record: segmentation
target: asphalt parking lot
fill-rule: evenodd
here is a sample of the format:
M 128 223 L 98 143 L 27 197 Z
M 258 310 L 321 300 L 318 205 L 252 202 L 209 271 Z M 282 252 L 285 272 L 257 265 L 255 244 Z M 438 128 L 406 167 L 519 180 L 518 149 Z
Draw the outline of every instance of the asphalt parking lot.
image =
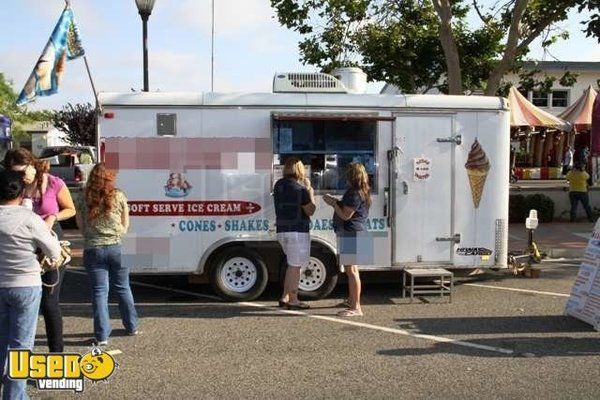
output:
M 182 278 L 156 277 L 133 277 L 133 288 L 141 321 L 141 334 L 136 337 L 126 337 L 118 319 L 118 306 L 111 306 L 114 330 L 107 349 L 116 351 L 115 358 L 120 366 L 108 381 L 95 384 L 88 381 L 83 394 L 30 391 L 34 398 L 140 399 L 145 398 L 260 399 L 299 398 L 339 399 L 352 398 L 376 399 L 555 398 L 600 399 L 600 334 L 584 323 L 562 314 L 578 267 L 576 261 L 544 262 L 540 279 L 517 278 L 501 271 L 458 280 L 451 305 L 430 295 L 410 305 L 400 294 L 398 277 L 390 277 L 393 283 L 364 283 L 364 318 L 337 318 L 335 305 L 343 299 L 345 288 L 342 284 L 330 298 L 312 302 L 309 312 L 286 311 L 276 308 L 278 287 L 270 287 L 259 301 L 247 303 L 224 303 L 214 298 L 208 286 L 187 284 Z M 62 293 L 67 351 L 88 352 L 92 329 L 91 314 L 85 271 L 74 269 L 67 274 Z M 41 318 L 35 350 L 44 351 L 45 339 Z

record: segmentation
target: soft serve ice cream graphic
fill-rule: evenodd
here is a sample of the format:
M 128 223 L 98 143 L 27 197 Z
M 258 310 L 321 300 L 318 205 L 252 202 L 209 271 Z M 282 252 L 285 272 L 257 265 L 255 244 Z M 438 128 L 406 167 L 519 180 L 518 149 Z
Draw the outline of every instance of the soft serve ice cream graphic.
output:
M 471 147 L 465 167 L 466 168 L 469 179 L 474 207 L 477 209 L 480 203 L 485 183 L 491 166 L 486 154 L 483 150 L 477 139 L 476 138 Z
M 187 181 L 182 173 L 177 173 L 171 172 L 164 188 L 166 196 L 171 197 L 184 197 L 188 195 L 191 191 L 192 187 Z

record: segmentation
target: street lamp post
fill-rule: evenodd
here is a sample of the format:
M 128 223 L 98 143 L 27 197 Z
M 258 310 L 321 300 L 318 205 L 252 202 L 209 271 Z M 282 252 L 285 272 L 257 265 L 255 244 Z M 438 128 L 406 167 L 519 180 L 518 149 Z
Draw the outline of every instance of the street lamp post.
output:
M 140 15 L 143 23 L 143 67 L 144 87 L 143 91 L 147 92 L 149 91 L 148 68 L 148 58 L 147 35 L 147 22 L 154 6 L 155 0 L 135 0 Z

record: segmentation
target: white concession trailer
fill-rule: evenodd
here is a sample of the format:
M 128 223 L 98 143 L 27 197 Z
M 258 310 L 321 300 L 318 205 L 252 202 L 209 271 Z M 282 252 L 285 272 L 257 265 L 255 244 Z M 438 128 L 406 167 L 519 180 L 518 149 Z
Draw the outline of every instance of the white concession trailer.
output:
M 372 202 L 367 223 L 368 231 L 360 252 L 367 260 L 361 270 L 393 271 L 409 267 L 478 268 L 506 268 L 509 176 L 509 109 L 505 98 L 469 96 L 351 94 L 338 79 L 322 74 L 277 74 L 273 93 L 100 93 L 99 144 L 108 167 L 118 170 L 118 185 L 128 196 L 132 227 L 123 242 L 123 263 L 139 274 L 188 274 L 196 278 L 207 278 L 221 297 L 231 300 L 254 299 L 261 294 L 269 280 L 281 280 L 286 261 L 276 240 L 274 207 L 271 193 L 274 182 L 282 175 L 282 166 L 288 156 L 302 159 L 315 189 L 317 210 L 311 221 L 311 264 L 302 270 L 300 288 L 303 295 L 317 299 L 330 293 L 337 281 L 339 269 L 331 209 L 321 200 L 324 193 L 341 196 L 345 189 L 344 168 L 353 161 L 365 164 L 372 188 Z

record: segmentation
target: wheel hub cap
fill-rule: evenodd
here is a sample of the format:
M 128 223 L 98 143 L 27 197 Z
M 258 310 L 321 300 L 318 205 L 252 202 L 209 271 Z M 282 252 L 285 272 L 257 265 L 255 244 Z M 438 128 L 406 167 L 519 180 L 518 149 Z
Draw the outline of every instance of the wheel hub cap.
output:
M 326 268 L 324 264 L 319 258 L 311 257 L 308 266 L 301 269 L 300 276 L 299 289 L 303 291 L 314 291 L 320 288 L 325 282 L 327 277 L 327 273 Z
M 225 262 L 220 272 L 219 277 L 224 287 L 232 291 L 240 293 L 248 291 L 254 286 L 257 281 L 258 268 L 256 266 L 250 259 L 243 257 L 233 257 Z

